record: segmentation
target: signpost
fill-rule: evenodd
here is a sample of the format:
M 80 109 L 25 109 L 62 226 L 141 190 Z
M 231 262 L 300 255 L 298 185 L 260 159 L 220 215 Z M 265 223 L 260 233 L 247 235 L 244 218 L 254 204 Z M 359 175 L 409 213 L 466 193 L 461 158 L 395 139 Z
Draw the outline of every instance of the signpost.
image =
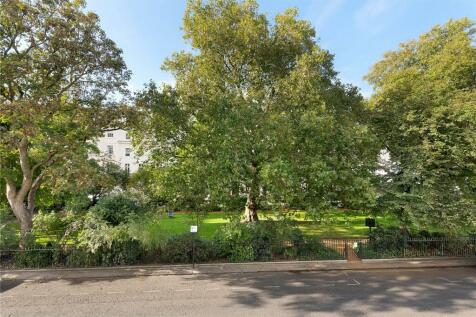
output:
M 190 231 L 192 234 L 192 267 L 194 270 L 195 266 L 195 236 L 198 231 L 198 226 L 196 225 L 191 225 L 190 230 Z
M 369 231 L 371 234 L 371 228 L 376 226 L 376 223 L 374 218 L 370 218 L 370 217 L 365 219 L 365 225 L 369 227 Z

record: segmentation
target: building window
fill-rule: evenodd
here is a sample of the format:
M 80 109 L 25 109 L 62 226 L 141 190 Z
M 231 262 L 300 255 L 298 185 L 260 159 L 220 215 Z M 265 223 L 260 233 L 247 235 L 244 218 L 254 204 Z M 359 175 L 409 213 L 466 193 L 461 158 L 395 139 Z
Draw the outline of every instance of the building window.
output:
M 110 133 L 107 133 L 107 137 L 113 137 L 113 133 L 112 132 L 108 132 Z
M 131 150 L 130 152 L 130 148 L 125 148 L 125 156 L 130 156 Z
M 112 155 L 113 153 L 113 147 L 112 145 L 108 145 L 107 148 L 107 153 L 108 155 Z
M 127 162 L 124 166 L 126 172 L 129 173 L 130 173 L 130 164 L 128 163 Z
M 125 137 L 128 141 L 130 138 L 130 137 L 128 133 L 126 133 Z

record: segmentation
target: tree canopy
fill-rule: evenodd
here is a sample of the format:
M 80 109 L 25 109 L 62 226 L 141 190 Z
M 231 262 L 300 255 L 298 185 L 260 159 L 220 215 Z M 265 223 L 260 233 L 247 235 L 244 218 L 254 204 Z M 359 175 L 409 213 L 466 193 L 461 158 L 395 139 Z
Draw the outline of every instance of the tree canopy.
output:
M 10 205 L 21 225 L 22 233 L 27 232 L 31 227 L 32 214 L 35 208 L 36 193 L 45 178 L 71 173 L 81 176 L 81 168 L 92 146 L 88 141 L 100 135 L 103 129 L 114 125 L 121 113 L 112 98 L 124 90 L 129 74 L 122 58 L 122 52 L 106 35 L 99 25 L 99 16 L 84 10 L 85 2 L 65 0 L 41 1 L 1 0 L 0 5 L 0 154 L 0 172 L 6 183 L 6 195 Z
M 272 23 L 259 11 L 256 1 L 211 0 L 206 2 L 192 0 L 187 2 L 183 26 L 184 36 L 192 48 L 192 52 L 177 52 L 163 66 L 175 76 L 176 88 L 166 87 L 159 89 L 153 83 L 137 94 L 136 105 L 141 115 L 135 136 L 142 141 L 140 146 L 151 153 L 156 165 L 157 191 L 173 205 L 191 209 L 216 208 L 227 210 L 245 209 L 245 221 L 257 220 L 257 207 L 279 209 L 293 207 L 320 210 L 336 206 L 357 207 L 372 204 L 374 193 L 371 181 L 377 149 L 374 145 L 374 138 L 366 125 L 362 99 L 356 88 L 340 82 L 333 67 L 333 56 L 317 44 L 315 31 L 309 22 L 297 18 L 298 13 L 294 8 L 277 15 Z
M 418 224 L 445 223 L 449 228 L 467 224 L 476 221 L 476 56 L 474 23 L 468 19 L 452 20 L 445 24 L 436 26 L 415 40 L 403 43 L 398 50 L 386 53 L 383 59 L 375 64 L 366 78 L 373 85 L 375 92 L 370 101 L 374 120 L 374 126 L 384 148 L 388 150 L 391 158 L 383 182 L 383 194 L 380 198 L 379 206 L 396 213 L 404 220 Z

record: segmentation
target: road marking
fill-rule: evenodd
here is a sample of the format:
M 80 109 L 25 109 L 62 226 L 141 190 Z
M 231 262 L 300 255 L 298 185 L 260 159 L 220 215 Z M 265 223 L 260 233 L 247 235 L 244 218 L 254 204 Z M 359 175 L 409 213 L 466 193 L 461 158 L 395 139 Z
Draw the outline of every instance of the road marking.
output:
M 69 295 L 73 296 L 80 296 L 89 295 L 89 293 L 74 293 Z
M 40 294 L 35 294 L 31 296 L 35 297 L 45 297 L 48 295 Z
M 0 296 L 0 299 L 13 298 L 13 296 L 9 295 L 7 296 Z
M 175 291 L 179 292 L 183 292 L 192 291 L 192 289 L 180 289 Z
M 124 294 L 124 292 L 121 292 L 118 291 L 114 292 L 107 292 L 107 294 Z
M 206 290 L 210 291 L 221 290 L 221 288 L 209 288 Z
M 354 283 L 349 283 L 346 285 L 352 286 L 356 286 L 361 285 L 361 283 L 355 279 L 353 279 Z
M 441 277 L 438 279 L 440 279 L 449 283 L 458 283 L 459 281 L 450 280 L 446 278 Z
M 160 292 L 160 290 L 147 290 L 142 292 L 149 293 L 153 293 Z

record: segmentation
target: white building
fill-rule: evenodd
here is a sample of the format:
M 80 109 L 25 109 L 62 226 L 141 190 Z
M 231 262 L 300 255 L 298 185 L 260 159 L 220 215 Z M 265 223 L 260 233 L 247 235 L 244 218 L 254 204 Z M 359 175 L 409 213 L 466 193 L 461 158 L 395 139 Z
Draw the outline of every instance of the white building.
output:
M 107 132 L 97 140 L 96 144 L 100 152 L 100 156 L 95 158 L 102 160 L 111 161 L 117 164 L 127 171 L 133 173 L 137 171 L 141 163 L 145 162 L 146 157 L 142 157 L 135 154 L 132 147 L 131 140 L 128 134 L 125 130 L 119 129 L 117 130 L 112 130 Z

